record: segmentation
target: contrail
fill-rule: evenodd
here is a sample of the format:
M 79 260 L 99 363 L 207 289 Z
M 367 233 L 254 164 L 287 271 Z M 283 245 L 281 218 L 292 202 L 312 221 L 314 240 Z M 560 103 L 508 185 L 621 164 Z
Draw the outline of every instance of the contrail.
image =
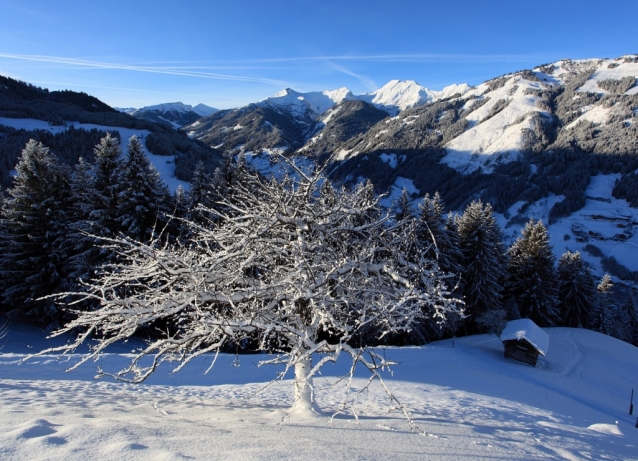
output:
M 280 80 L 256 77 L 248 77 L 207 72 L 191 71 L 159 67 L 142 66 L 92 61 L 83 60 L 50 56 L 28 55 L 21 55 L 5 53 L 0 53 L 0 58 L 14 59 L 68 65 L 82 67 L 122 70 L 130 71 L 162 74 L 182 76 L 198 78 L 266 83 L 278 86 L 286 86 L 290 83 Z
M 222 62 L 246 63 L 291 62 L 336 61 L 358 61 L 381 62 L 480 62 L 524 62 L 529 60 L 548 59 L 547 55 L 527 55 L 523 54 L 519 55 L 500 55 L 496 54 L 492 55 L 462 54 L 434 54 L 391 54 L 369 55 L 346 55 L 324 56 L 301 56 L 297 57 L 256 59 L 227 61 L 218 61 Z

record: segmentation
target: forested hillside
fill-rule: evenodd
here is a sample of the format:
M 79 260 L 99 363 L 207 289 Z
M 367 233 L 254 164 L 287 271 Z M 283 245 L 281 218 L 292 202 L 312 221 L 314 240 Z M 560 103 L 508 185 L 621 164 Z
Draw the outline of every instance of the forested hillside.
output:
M 93 147 L 107 131 L 119 137 L 117 128 L 145 130 L 150 133 L 144 142 L 151 153 L 166 156 L 175 156 L 175 176 L 183 181 L 190 181 L 197 163 L 201 161 L 211 174 L 221 161 L 221 155 L 218 151 L 190 138 L 170 127 L 139 119 L 117 111 L 92 96 L 72 91 L 51 91 L 6 77 L 0 76 L 0 184 L 4 189 L 12 185 L 9 176 L 17 162 L 20 152 L 30 138 L 41 141 L 53 150 L 62 161 L 71 166 L 81 157 L 91 160 Z M 47 122 L 33 127 L 32 120 Z

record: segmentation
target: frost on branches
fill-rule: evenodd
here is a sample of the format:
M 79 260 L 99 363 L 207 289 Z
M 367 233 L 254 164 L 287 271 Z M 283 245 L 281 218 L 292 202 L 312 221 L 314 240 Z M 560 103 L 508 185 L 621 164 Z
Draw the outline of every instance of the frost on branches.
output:
M 91 350 L 74 368 L 91 358 L 97 358 L 110 344 L 132 336 L 142 326 L 158 326 L 156 335 L 125 369 L 113 374 L 99 373 L 135 383 L 143 382 L 163 360 L 177 360 L 176 372 L 196 356 L 219 351 L 223 346 L 258 339 L 260 350 L 272 352 L 275 356 L 260 363 L 286 364 L 281 376 L 294 368 L 296 397 L 294 409 L 315 410 L 312 379 L 325 363 L 335 361 L 344 353 L 352 359 L 351 379 L 357 364 L 371 371 L 369 383 L 379 378 L 389 397 L 407 413 L 382 382 L 380 371 L 392 364 L 359 340 L 363 332 L 379 341 L 386 335 L 408 332 L 427 314 L 444 321 L 446 313 L 458 310 L 458 301 L 451 298 L 447 280 L 435 261 L 424 259 L 409 242 L 415 242 L 413 224 L 393 224 L 381 211 L 369 183 L 350 190 L 333 188 L 321 173 L 307 174 L 290 164 L 293 174 L 277 182 L 248 172 L 216 209 L 206 211 L 213 218 L 205 225 L 184 221 L 194 238 L 187 244 L 160 244 L 160 239 L 146 243 L 124 238 L 107 240 L 118 252 L 117 264 L 108 265 L 88 285 L 88 293 L 75 294 L 78 303 L 89 298 L 100 305 L 96 310 L 77 313 L 78 318 L 54 334 L 58 335 L 76 329 L 82 332 L 73 343 L 46 351 L 71 351 L 90 338 L 98 338 Z M 347 397 L 340 411 L 350 406 Z M 70 292 L 58 296 L 68 299 Z

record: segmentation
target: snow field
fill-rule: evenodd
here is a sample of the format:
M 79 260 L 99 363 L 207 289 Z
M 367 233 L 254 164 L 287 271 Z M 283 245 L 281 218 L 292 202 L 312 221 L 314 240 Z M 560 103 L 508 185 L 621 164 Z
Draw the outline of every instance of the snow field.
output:
M 631 387 L 638 389 L 638 348 L 591 331 L 564 328 L 544 329 L 550 336 L 549 352 L 536 368 L 503 358 L 501 342 L 494 336 L 481 335 L 457 339 L 453 348 L 450 341 L 440 341 L 423 347 L 385 348 L 385 355 L 400 362 L 386 378 L 391 389 L 407 407 L 424 433 L 413 433 L 399 412 L 393 411 L 379 385 L 359 397 L 356 407 L 359 422 L 350 414 L 338 416 L 330 426 L 328 417 L 285 418 L 292 401 L 292 381 L 284 380 L 264 387 L 277 371 L 272 367 L 256 368 L 255 363 L 266 356 L 240 356 L 239 367 L 231 365 L 236 357 L 222 354 L 209 375 L 202 374 L 212 358 L 197 361 L 172 376 L 166 363 L 143 386 L 92 380 L 96 365 L 86 364 L 69 374 L 62 372 L 68 364 L 48 355 L 23 362 L 26 353 L 50 345 L 34 330 L 11 328 L 0 355 L 0 458 L 5 460 L 178 459 L 304 459 L 454 460 L 463 459 L 535 460 L 540 459 L 597 460 L 638 460 L 638 429 L 634 428 L 635 417 L 627 414 Z M 342 361 L 323 368 L 324 376 L 315 380 L 317 403 L 327 414 L 335 412 L 344 397 L 345 383 L 336 378 L 346 372 L 348 363 Z M 127 363 L 123 353 L 134 345 L 119 345 L 97 363 L 110 372 Z M 365 374 L 355 377 L 353 389 L 363 389 Z
M 419 195 L 419 190 L 413 185 L 413 180 L 398 176 L 386 195 L 379 200 L 380 205 L 386 208 L 391 208 L 397 201 L 400 197 L 404 189 L 411 195 Z M 394 157 L 394 161 L 396 161 L 396 154 L 390 154 Z M 413 202 L 417 202 L 421 200 L 420 198 L 413 201 Z

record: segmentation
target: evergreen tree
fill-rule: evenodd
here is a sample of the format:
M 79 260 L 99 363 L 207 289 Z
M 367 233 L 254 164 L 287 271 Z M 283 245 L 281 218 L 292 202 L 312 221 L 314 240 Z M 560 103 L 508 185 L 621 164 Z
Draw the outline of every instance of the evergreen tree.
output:
M 60 287 L 62 291 L 74 291 L 79 289 L 79 280 L 82 278 L 86 279 L 89 273 L 95 264 L 92 256 L 96 251 L 94 238 L 89 235 L 93 230 L 89 223 L 89 217 L 95 207 L 94 180 L 91 165 L 85 162 L 81 157 L 75 168 L 70 180 L 71 196 L 71 206 L 67 216 L 69 220 L 69 232 L 65 243 L 67 257 L 64 267 L 65 276 Z
M 118 191 L 120 187 L 121 161 L 121 151 L 118 139 L 108 133 L 94 149 L 95 158 L 94 173 L 94 182 L 91 193 L 93 194 L 91 201 L 93 205 L 90 216 L 93 235 L 112 237 L 117 230 L 116 220 L 118 201 Z
M 63 287 L 66 291 L 82 290 L 80 280 L 87 280 L 92 272 L 111 257 L 111 251 L 100 242 L 100 237 L 113 238 L 117 231 L 116 215 L 117 211 L 117 192 L 121 161 L 121 151 L 118 139 L 107 133 L 94 148 L 95 161 L 93 165 L 89 165 L 82 161 L 76 167 L 72 182 L 73 207 L 72 222 L 69 238 L 69 258 L 67 262 L 67 286 Z
M 1 241 L 0 246 L 0 287 L 5 308 L 17 310 L 35 317 L 39 322 L 45 325 L 59 318 L 59 314 L 51 301 L 36 301 L 41 297 L 53 293 L 62 279 L 62 268 L 65 257 L 65 241 L 68 230 L 67 212 L 69 208 L 70 196 L 69 171 L 58 164 L 58 159 L 41 143 L 31 140 L 27 144 L 16 167 L 18 173 L 3 205 L 0 226 Z
M 574 253 L 567 251 L 561 257 L 558 264 L 558 291 L 560 318 L 560 324 L 567 327 L 580 328 L 587 326 L 596 302 L 596 286 L 592 275 L 588 267 L 586 267 L 579 252 Z
M 406 189 L 404 188 L 397 202 L 397 211 L 395 217 L 397 221 L 401 221 L 405 219 L 409 219 L 412 215 L 412 212 L 410 204 L 410 197 Z
M 558 309 L 558 289 L 554 264 L 555 260 L 549 240 L 547 230 L 541 220 L 535 222 L 532 218 L 522 230 L 522 236 L 517 239 L 508 250 L 509 259 L 508 270 L 509 279 L 507 289 L 508 295 L 515 299 L 519 307 L 521 315 L 532 320 L 540 326 L 555 326 L 559 318 Z
M 632 292 L 630 293 L 628 299 L 623 305 L 619 307 L 615 321 L 614 336 L 622 340 L 635 345 L 638 345 L 638 307 Z
M 190 220 L 200 222 L 205 213 L 202 208 L 207 209 L 213 209 L 216 196 L 215 191 L 215 186 L 213 178 L 206 170 L 202 161 L 197 163 L 186 199 L 188 212 L 186 217 Z
M 454 220 L 451 216 L 445 218 L 445 206 L 438 192 L 431 198 L 427 193 L 418 206 L 418 214 L 417 237 L 421 251 L 425 251 L 428 258 L 437 259 L 442 270 L 451 274 L 461 275 L 463 255 L 461 251 L 459 237 Z
M 337 198 L 335 189 L 330 180 L 326 178 L 322 183 L 320 189 L 320 199 L 323 205 L 331 209 L 337 202 Z
M 463 284 L 462 291 L 466 305 L 466 310 L 470 317 L 467 324 L 468 332 L 476 331 L 476 318 L 491 309 L 499 309 L 502 302 L 506 263 L 505 252 L 502 242 L 501 231 L 493 215 L 491 204 L 484 204 L 480 201 L 474 201 L 467 206 L 465 212 L 455 219 L 460 240 L 460 246 L 463 257 Z
M 613 326 L 612 324 L 614 315 L 615 307 L 610 297 L 610 292 L 613 286 L 613 282 L 611 278 L 608 274 L 605 273 L 597 287 L 597 301 L 590 320 L 589 328 L 596 331 L 609 335 L 613 332 Z
M 230 153 L 226 153 L 223 157 L 221 165 L 215 171 L 213 178 L 213 203 L 218 203 L 227 199 L 232 201 L 233 197 L 233 192 L 239 183 L 244 183 L 247 181 L 251 181 L 250 176 L 246 174 L 248 171 L 243 153 L 238 154 L 236 162 Z
M 173 201 L 175 205 L 173 215 L 179 218 L 184 218 L 188 213 L 189 206 L 188 199 L 188 194 L 180 184 L 176 190 L 174 194 Z
M 461 281 L 462 268 L 461 263 L 463 258 L 460 248 L 460 244 L 454 221 L 452 217 L 445 218 L 445 207 L 438 192 L 431 198 L 428 193 L 418 205 L 415 234 L 417 250 L 423 258 L 437 261 L 439 268 L 450 275 L 450 285 L 456 288 L 452 295 L 459 298 L 462 296 Z M 465 323 L 459 308 L 459 313 L 453 313 L 449 315 L 443 329 L 429 317 L 423 329 L 424 335 L 428 341 L 439 339 L 444 332 L 449 332 L 452 336 L 456 335 L 458 328 Z
M 117 198 L 117 221 L 120 231 L 131 238 L 144 241 L 152 237 L 155 230 L 160 231 L 163 227 L 166 214 L 172 212 L 171 197 L 166 184 L 162 181 L 158 172 L 151 164 L 148 158 L 145 154 L 141 142 L 134 136 L 129 140 L 127 160 L 122 166 L 118 184 L 119 190 Z

